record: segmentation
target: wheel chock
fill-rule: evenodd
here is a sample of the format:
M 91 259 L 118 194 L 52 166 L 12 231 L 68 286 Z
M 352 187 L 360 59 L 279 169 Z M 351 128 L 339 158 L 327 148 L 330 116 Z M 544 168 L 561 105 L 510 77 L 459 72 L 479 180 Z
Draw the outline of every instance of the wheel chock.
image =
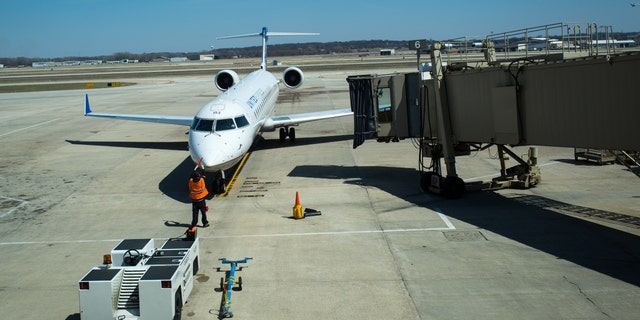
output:
M 316 216 L 321 215 L 321 211 L 309 208 L 305 208 L 304 211 L 304 215 L 305 217 L 312 216 Z

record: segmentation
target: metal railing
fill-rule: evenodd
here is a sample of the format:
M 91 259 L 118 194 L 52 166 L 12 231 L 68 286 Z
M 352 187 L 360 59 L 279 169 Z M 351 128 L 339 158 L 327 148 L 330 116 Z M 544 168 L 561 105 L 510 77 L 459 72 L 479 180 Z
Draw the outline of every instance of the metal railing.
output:
M 554 55 L 561 54 L 575 53 L 581 56 L 594 56 L 604 54 L 616 54 L 616 48 L 624 42 L 612 39 L 612 26 L 600 26 L 595 23 L 565 23 L 561 22 L 500 33 L 494 33 L 482 37 L 466 36 L 443 41 L 445 60 L 449 62 L 462 61 L 466 62 L 484 60 L 483 52 L 489 42 L 493 43 L 496 53 L 496 58 L 503 60 Z

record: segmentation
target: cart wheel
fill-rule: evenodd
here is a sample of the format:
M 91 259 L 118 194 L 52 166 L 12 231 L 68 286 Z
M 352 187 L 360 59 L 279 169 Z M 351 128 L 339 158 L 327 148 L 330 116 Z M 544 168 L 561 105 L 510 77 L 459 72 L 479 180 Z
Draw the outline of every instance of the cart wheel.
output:
M 183 319 L 181 317 L 182 312 L 183 304 L 182 298 L 180 292 L 177 292 L 175 296 L 174 315 L 173 320 L 179 320 Z
M 237 289 L 235 290 L 240 291 L 242 290 L 242 277 L 240 276 L 239 275 L 237 283 L 238 285 Z

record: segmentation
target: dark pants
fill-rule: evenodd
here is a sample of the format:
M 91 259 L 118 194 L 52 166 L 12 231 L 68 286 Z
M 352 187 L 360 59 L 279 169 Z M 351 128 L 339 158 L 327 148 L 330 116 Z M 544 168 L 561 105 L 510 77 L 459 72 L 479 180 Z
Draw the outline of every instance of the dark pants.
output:
M 208 222 L 206 212 L 206 202 L 204 198 L 200 200 L 196 200 L 192 201 L 192 220 L 191 225 L 192 227 L 197 225 L 198 219 L 198 212 L 200 211 L 202 215 L 202 220 L 203 226 L 207 224 Z

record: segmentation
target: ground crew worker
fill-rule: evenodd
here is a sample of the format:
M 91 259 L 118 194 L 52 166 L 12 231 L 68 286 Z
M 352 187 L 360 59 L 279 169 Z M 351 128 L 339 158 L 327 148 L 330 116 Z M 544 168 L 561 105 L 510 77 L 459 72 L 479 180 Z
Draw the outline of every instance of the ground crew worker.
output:
M 204 177 L 198 172 L 194 171 L 191 176 L 188 184 L 190 193 L 189 196 L 192 201 L 192 218 L 191 227 L 195 227 L 197 223 L 198 219 L 198 212 L 200 211 L 202 215 L 202 219 L 203 227 L 208 227 L 209 225 L 207 218 L 206 211 L 206 202 L 205 198 L 208 194 Z

